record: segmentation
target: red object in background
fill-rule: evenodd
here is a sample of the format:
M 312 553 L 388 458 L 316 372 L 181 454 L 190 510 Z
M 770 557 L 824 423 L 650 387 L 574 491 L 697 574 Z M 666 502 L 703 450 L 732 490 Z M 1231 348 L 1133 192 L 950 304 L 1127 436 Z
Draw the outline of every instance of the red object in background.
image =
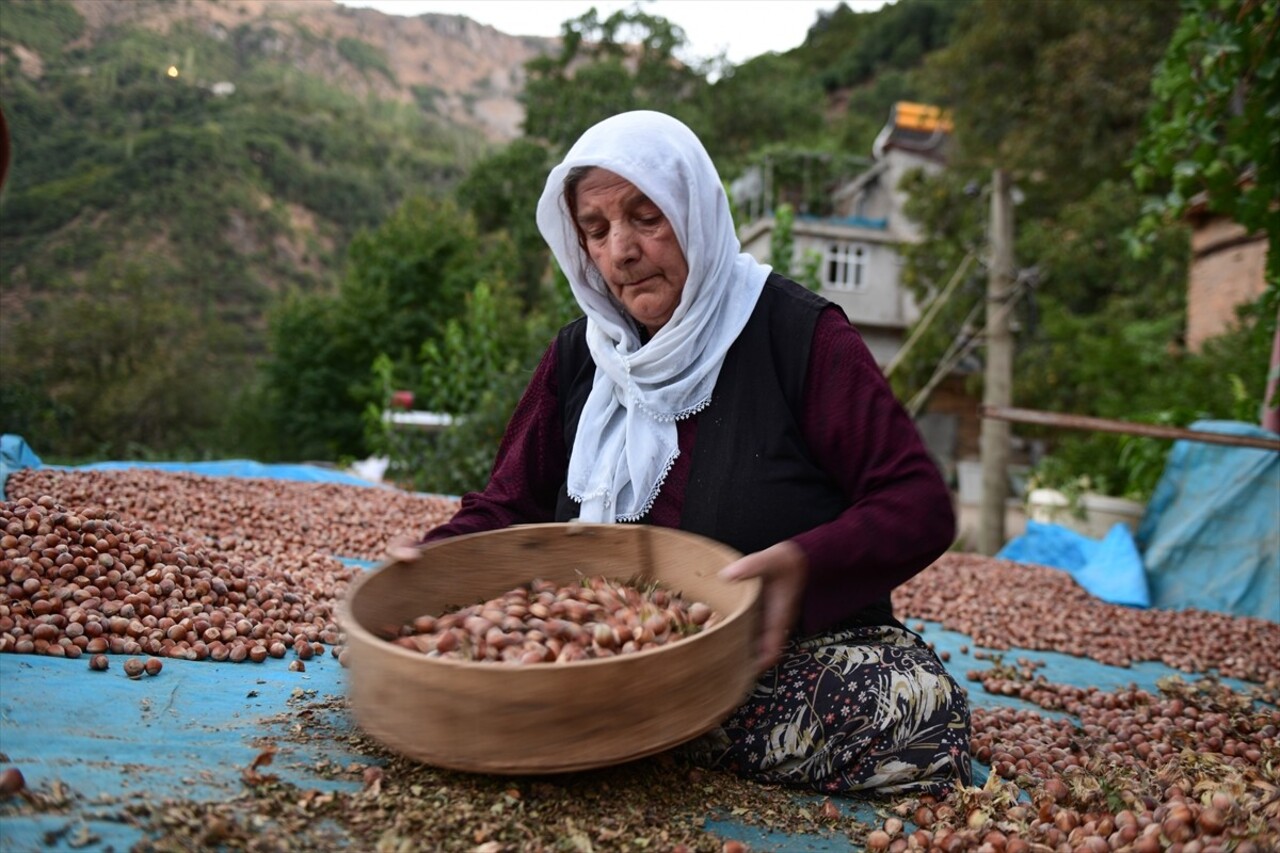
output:
M 392 408 L 408 410 L 413 408 L 415 397 L 414 392 L 407 390 L 397 390 L 392 393 L 391 398 L 391 404 Z
M 1261 420 L 1261 427 L 1276 433 L 1280 433 L 1280 309 L 1278 309 L 1278 324 L 1273 337 L 1273 346 L 1268 373 Z

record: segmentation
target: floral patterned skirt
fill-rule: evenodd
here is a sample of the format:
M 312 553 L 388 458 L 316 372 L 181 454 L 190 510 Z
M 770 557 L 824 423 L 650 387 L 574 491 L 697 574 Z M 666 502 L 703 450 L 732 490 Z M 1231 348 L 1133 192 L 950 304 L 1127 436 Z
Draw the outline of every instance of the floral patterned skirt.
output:
M 688 745 L 687 753 L 695 762 L 763 781 L 810 787 L 824 793 L 945 794 L 972 781 L 969 752 L 970 716 L 966 697 L 932 650 L 916 634 L 898 627 L 873 626 L 839 630 L 790 641 L 777 665 L 764 673 L 745 702 L 722 725 Z

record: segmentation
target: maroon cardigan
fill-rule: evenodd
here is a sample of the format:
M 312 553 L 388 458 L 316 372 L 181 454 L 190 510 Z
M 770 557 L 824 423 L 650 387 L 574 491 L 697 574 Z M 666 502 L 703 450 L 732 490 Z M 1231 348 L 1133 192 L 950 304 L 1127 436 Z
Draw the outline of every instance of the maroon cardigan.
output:
M 799 426 L 816 463 L 834 479 L 849 500 L 849 507 L 837 518 L 793 538 L 807 557 L 810 575 L 801 617 L 801 633 L 812 633 L 831 626 L 879 599 L 933 562 L 955 539 L 955 517 L 950 493 L 905 409 L 899 404 L 858 332 L 833 305 L 822 312 L 814 330 Z M 454 518 L 426 533 L 424 542 L 524 523 L 553 522 L 558 492 L 566 476 L 568 454 L 559 410 L 555 342 L 545 353 L 508 424 L 486 489 L 465 495 Z M 697 415 L 677 422 L 679 454 L 651 509 L 650 522 L 660 526 L 679 527 L 697 424 Z

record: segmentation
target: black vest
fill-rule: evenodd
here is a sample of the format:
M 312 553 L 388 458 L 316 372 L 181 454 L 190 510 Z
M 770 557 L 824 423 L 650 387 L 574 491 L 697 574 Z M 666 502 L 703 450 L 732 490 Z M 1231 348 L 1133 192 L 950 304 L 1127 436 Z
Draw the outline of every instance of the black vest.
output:
M 700 412 L 680 528 L 720 541 L 745 554 L 760 550 L 836 518 L 848 505 L 838 485 L 812 461 L 796 415 L 801 409 L 813 332 L 820 312 L 832 303 L 779 275 L 771 273 L 748 322 L 727 354 L 709 406 Z M 559 396 L 566 448 L 572 448 L 581 413 L 596 373 L 585 338 L 585 317 L 563 327 L 556 342 Z M 857 624 L 894 623 L 887 599 L 850 620 Z M 555 519 L 562 522 L 576 517 L 579 505 L 569 498 L 562 483 Z

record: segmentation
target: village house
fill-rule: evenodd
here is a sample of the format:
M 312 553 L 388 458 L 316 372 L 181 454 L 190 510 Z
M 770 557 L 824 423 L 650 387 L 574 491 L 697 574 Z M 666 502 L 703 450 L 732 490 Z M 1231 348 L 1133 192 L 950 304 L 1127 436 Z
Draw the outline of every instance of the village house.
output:
M 840 305 L 861 333 L 882 368 L 893 358 L 920 312 L 912 294 L 900 284 L 900 245 L 919 239 L 918 228 L 902 213 L 906 197 L 897 187 L 903 177 L 916 168 L 933 174 L 943 169 L 952 123 L 937 107 L 899 101 L 874 144 L 870 167 L 832 193 L 828 216 L 797 212 L 793 224 L 794 269 L 802 268 L 807 258 L 819 258 L 818 271 L 821 295 Z M 744 250 L 763 262 L 770 262 L 771 242 L 777 221 L 770 204 L 774 191 L 759 167 L 733 183 L 730 190 L 740 208 L 761 214 L 739 229 Z
M 944 168 L 952 124 L 938 107 L 898 101 L 874 143 L 870 163 L 861 173 L 836 187 L 827 201 L 826 216 L 800 211 L 794 216 L 792 270 L 805 269 L 806 259 L 816 260 L 819 293 L 842 307 L 883 369 L 893 360 L 920 314 L 920 306 L 900 280 L 901 246 L 919 240 L 919 228 L 903 213 L 907 195 L 898 188 L 905 174 L 917 168 L 933 175 Z M 965 501 L 977 502 L 969 483 L 976 470 L 980 432 L 977 400 L 965 390 L 965 379 L 958 370 L 938 384 L 915 420 L 933 456 Z M 771 262 L 773 236 L 778 225 L 774 199 L 788 200 L 784 187 L 774 187 L 767 167 L 751 170 L 729 186 L 736 205 L 748 215 L 739 235 L 745 251 L 765 263 Z

